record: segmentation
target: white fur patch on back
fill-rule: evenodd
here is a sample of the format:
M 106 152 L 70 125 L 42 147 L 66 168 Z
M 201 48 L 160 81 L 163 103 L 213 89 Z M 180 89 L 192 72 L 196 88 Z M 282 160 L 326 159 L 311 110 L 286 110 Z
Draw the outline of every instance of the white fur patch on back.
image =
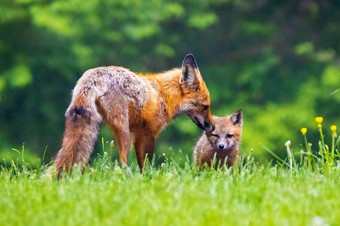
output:
M 109 93 L 111 97 L 117 92 L 117 96 L 124 97 L 128 98 L 136 104 L 137 108 L 141 109 L 148 99 L 147 90 L 148 85 L 145 80 L 141 77 L 135 74 L 127 69 L 120 67 L 99 67 L 97 68 L 91 69 L 85 72 L 82 77 L 78 80 L 77 84 L 73 92 L 73 99 L 79 93 L 81 93 L 89 98 L 94 98 L 96 99 Z

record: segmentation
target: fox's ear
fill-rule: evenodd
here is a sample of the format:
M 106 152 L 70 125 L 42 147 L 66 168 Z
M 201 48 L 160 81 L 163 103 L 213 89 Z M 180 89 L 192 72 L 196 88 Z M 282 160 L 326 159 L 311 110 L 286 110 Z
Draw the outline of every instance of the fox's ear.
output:
M 242 125 L 243 123 L 243 114 L 241 110 L 239 110 L 235 112 L 230 115 L 231 123 L 232 121 L 233 125 Z
M 193 55 L 189 53 L 189 54 L 186 55 L 182 63 L 182 74 L 180 78 L 180 84 L 186 83 L 189 86 L 194 86 L 198 78 L 197 72 L 198 68 L 196 61 Z

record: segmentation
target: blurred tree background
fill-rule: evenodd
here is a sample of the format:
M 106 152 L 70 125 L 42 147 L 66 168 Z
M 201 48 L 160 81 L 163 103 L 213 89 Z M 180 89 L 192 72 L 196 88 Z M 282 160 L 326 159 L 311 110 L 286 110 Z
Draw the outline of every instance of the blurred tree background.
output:
M 281 1 L 257 0 L 123 0 L 53 0 L 0 0 L 0 159 L 14 152 L 10 148 L 20 149 L 24 142 L 27 157 L 41 156 L 47 147 L 46 160 L 50 160 L 60 148 L 64 126 L 64 113 L 71 99 L 71 91 L 79 77 L 89 68 L 108 65 L 120 65 L 137 72 L 157 72 L 180 66 L 185 53 L 191 52 L 195 55 L 202 74 L 211 93 L 212 113 L 223 116 L 241 108 L 244 113 L 244 132 L 241 152 L 248 153 L 252 148 L 257 157 L 263 159 L 270 158 L 264 148 L 268 148 L 281 156 L 285 156 L 284 142 L 289 139 L 297 148 L 303 141 L 300 132 L 301 127 L 315 128 L 309 131 L 312 140 L 317 128 L 313 117 L 320 115 L 325 117 L 325 131 L 332 124 L 340 124 L 340 57 L 340 1 L 323 0 Z M 157 141 L 156 161 L 162 161 L 163 153 L 178 160 L 191 157 L 193 147 L 202 132 L 185 116 L 175 120 L 161 135 Z M 114 138 L 107 127 L 103 126 L 98 141 L 103 137 L 108 141 Z M 96 150 L 101 151 L 101 142 L 97 142 Z

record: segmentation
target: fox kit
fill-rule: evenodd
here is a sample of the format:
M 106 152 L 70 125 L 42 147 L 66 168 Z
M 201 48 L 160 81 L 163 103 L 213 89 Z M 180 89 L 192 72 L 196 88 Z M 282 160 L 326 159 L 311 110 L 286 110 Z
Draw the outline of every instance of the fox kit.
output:
M 97 137 L 99 125 L 102 121 L 106 122 L 114 132 L 114 136 L 120 152 L 120 161 L 123 165 L 127 165 L 127 156 L 132 141 L 134 145 L 138 163 L 141 170 L 143 166 L 146 154 L 151 162 L 154 151 L 155 138 L 168 123 L 176 116 L 185 115 L 189 116 L 198 127 L 209 132 L 215 129 L 210 110 L 210 98 L 208 90 L 198 68 L 195 58 L 192 54 L 187 54 L 184 59 L 181 67 L 163 73 L 142 75 L 132 72 L 125 68 L 112 66 L 95 68 L 86 71 L 78 81 L 73 91 L 72 100 L 65 114 L 66 119 L 64 136 L 62 146 L 55 158 L 55 164 L 58 176 L 64 171 L 69 171 L 71 166 L 75 164 L 87 164 Z
M 214 157 L 216 157 L 216 165 L 213 166 L 216 168 L 226 163 L 229 168 L 237 160 L 239 152 L 239 148 L 241 139 L 243 122 L 243 116 L 241 110 L 237 111 L 225 117 L 219 117 L 213 116 L 215 123 L 215 129 L 212 131 L 206 131 L 199 140 L 194 150 L 194 160 L 197 165 L 202 166 L 206 163 L 210 167 L 213 162 Z

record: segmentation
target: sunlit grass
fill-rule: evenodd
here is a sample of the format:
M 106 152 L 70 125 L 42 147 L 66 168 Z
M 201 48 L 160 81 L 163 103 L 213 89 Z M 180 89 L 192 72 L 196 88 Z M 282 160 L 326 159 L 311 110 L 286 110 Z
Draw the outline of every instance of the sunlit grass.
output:
M 216 171 L 208 169 L 200 172 L 188 163 L 185 167 L 180 167 L 170 160 L 158 168 L 148 166 L 142 175 L 136 167 L 132 167 L 131 171 L 121 168 L 119 164 L 108 161 L 103 157 L 97 159 L 92 168 L 88 168 L 84 174 L 76 169 L 72 175 L 60 180 L 51 179 L 44 176 L 43 169 L 30 170 L 16 166 L 9 169 L 2 169 L 0 176 L 0 217 L 3 225 L 45 225 L 51 223 L 58 225 L 226 225 L 271 225 L 275 224 L 306 225 L 312 225 L 318 222 L 333 224 L 340 221 L 340 191 L 339 170 L 335 169 L 332 174 L 325 175 L 320 172 L 309 171 L 304 168 L 291 175 L 288 169 L 284 167 L 257 164 L 249 155 L 244 161 L 235 168 Z
M 214 170 L 210 169 L 200 171 L 188 160 L 183 166 L 163 155 L 164 162 L 158 166 L 147 165 L 141 175 L 135 163 L 127 169 L 122 167 L 116 162 L 112 162 L 112 141 L 107 146 L 102 139 L 103 151 L 83 173 L 75 167 L 72 175 L 65 176 L 60 180 L 49 177 L 44 173 L 48 165 L 31 166 L 24 161 L 18 162 L 13 161 L 11 165 L 2 168 L 0 172 L 0 220 L 2 225 L 171 225 L 336 225 L 340 220 L 340 191 L 339 137 L 336 132 L 336 127 L 331 127 L 332 137 L 330 146 L 324 142 L 322 122 L 318 124 L 320 139 L 319 146 L 314 149 L 308 142 L 308 134 L 307 129 L 300 130 L 305 139 L 305 147 L 297 149 L 295 145 L 287 141 L 287 159 L 278 159 L 271 163 L 264 164 L 256 162 L 250 153 L 242 157 L 239 164 L 229 169 Z M 24 156 L 21 150 L 14 150 L 20 157 Z

